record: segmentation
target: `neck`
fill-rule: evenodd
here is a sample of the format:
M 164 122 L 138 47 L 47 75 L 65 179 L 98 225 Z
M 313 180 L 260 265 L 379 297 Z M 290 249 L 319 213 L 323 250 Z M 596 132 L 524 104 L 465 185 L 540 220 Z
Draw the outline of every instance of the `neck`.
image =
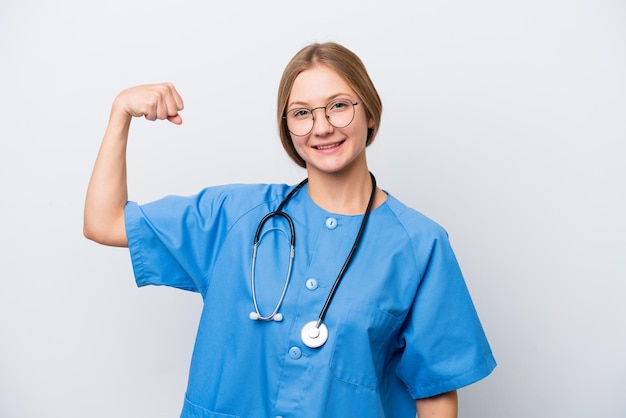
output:
M 368 169 L 356 172 L 336 173 L 324 173 L 316 171 L 309 171 L 309 179 L 308 192 L 312 200 L 319 206 L 327 211 L 340 214 L 349 215 L 356 215 L 364 213 L 372 192 L 372 182 Z M 378 196 L 374 202 L 373 209 L 384 201 L 384 197 Z M 384 194 L 382 191 L 378 190 L 377 193 Z

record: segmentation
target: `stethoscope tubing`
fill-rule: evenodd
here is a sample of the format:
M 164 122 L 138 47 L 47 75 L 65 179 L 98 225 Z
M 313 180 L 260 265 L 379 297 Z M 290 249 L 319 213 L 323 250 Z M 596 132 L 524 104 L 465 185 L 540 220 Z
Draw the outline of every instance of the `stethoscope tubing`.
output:
M 286 213 L 282 209 L 292 196 L 308 182 L 308 179 L 305 179 L 294 188 L 290 192 L 279 206 L 276 211 L 271 212 L 264 216 L 260 222 L 255 233 L 252 255 L 251 278 L 251 286 L 252 298 L 255 311 L 250 314 L 252 319 L 264 321 L 270 321 L 274 320 L 278 321 L 282 320 L 282 316 L 278 312 L 283 301 L 290 281 L 294 256 L 295 258 L 295 241 L 296 237 L 294 224 L 292 218 Z M 276 216 L 281 216 L 288 222 L 290 230 L 290 249 L 289 262 L 286 279 L 280 296 L 271 314 L 266 316 L 261 314 L 258 305 L 256 294 L 256 277 L 255 279 L 257 252 L 263 227 L 269 219 Z
M 295 241 L 296 237 L 294 224 L 292 218 L 282 210 L 286 204 L 309 180 L 305 179 L 291 190 L 275 211 L 269 213 L 262 218 L 255 233 L 252 255 L 251 288 L 253 302 L 255 311 L 250 313 L 250 318 L 254 320 L 269 321 L 282 321 L 282 315 L 278 312 L 284 299 L 290 281 L 295 253 Z M 261 315 L 258 305 L 255 288 L 256 284 L 255 276 L 257 251 L 263 227 L 268 220 L 276 216 L 282 217 L 288 222 L 290 230 L 290 247 L 289 264 L 286 279 L 278 301 L 270 315 L 266 316 Z M 351 249 L 331 289 L 316 321 L 312 321 L 304 326 L 302 333 L 302 340 L 308 347 L 317 348 L 324 344 L 328 336 L 328 328 L 322 323 L 339 286 L 358 248 L 371 212 L 376 193 L 376 181 L 371 171 L 372 191 L 362 221 Z
M 365 213 L 358 232 L 352 247 L 331 289 L 319 315 L 316 325 L 319 328 L 324 318 L 338 287 L 342 280 L 344 275 L 347 270 L 358 247 L 367 223 L 371 210 L 376 192 L 376 180 L 372 173 L 370 173 L 372 184 L 372 190 Z
M 255 288 L 256 287 L 255 276 L 256 255 L 258 244 L 256 242 L 253 248 L 251 274 L 251 285 L 252 297 L 256 315 L 255 319 L 265 321 L 270 321 L 276 318 L 285 296 L 290 281 L 293 262 L 295 251 L 293 241 L 290 247 L 290 252 L 288 270 L 286 279 L 278 301 L 274 309 L 270 315 L 266 316 L 261 315 L 258 305 Z M 277 321 L 282 319 L 282 315 L 280 319 L 276 319 Z

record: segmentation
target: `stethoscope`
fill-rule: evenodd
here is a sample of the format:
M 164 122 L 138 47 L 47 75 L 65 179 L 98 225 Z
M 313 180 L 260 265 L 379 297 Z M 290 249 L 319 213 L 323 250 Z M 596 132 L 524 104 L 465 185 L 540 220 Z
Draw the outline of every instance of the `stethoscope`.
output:
M 265 215 L 259 223 L 255 234 L 252 255 L 251 280 L 251 288 L 254 310 L 249 314 L 250 320 L 267 321 L 275 321 L 279 322 L 283 320 L 283 315 L 278 312 L 283 301 L 290 281 L 295 251 L 295 231 L 293 219 L 282 209 L 287 203 L 309 180 L 305 179 L 294 188 L 290 192 L 280 204 L 276 210 Z M 272 312 L 264 317 L 260 312 L 258 305 L 255 288 L 255 271 L 257 252 L 263 227 L 268 220 L 276 216 L 284 218 L 290 226 L 290 249 L 288 270 L 280 296 Z M 318 318 L 305 324 L 301 331 L 301 341 L 310 348 L 318 348 L 325 344 L 328 338 L 328 329 L 323 322 L 328 309 L 338 287 L 357 249 L 369 217 L 376 192 L 376 179 L 370 172 L 372 183 L 372 191 L 358 232 L 350 252 L 336 278 Z

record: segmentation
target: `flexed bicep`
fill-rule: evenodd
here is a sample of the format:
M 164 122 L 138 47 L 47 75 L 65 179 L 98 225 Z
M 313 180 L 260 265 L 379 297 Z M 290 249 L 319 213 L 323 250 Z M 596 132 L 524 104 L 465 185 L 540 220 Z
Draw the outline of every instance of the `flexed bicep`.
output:
M 132 87 L 119 93 L 114 100 L 109 121 L 94 167 L 86 195 L 83 230 L 86 237 L 102 244 L 118 246 L 127 246 L 127 240 L 124 219 L 124 208 L 128 200 L 126 169 L 126 151 L 130 124 L 133 117 L 144 117 L 148 120 L 167 120 L 178 125 L 183 122 L 179 113 L 184 107 L 182 98 L 172 83 L 159 83 Z

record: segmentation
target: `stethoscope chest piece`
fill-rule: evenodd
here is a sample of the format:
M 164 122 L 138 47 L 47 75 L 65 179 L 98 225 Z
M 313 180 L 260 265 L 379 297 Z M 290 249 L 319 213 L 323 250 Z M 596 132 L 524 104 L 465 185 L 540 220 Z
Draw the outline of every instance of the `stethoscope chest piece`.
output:
M 318 326 L 318 320 L 308 322 L 302 329 L 301 334 L 301 340 L 307 347 L 312 348 L 316 348 L 320 347 L 325 344 L 328 338 L 328 331 L 327 327 L 323 323 Z

